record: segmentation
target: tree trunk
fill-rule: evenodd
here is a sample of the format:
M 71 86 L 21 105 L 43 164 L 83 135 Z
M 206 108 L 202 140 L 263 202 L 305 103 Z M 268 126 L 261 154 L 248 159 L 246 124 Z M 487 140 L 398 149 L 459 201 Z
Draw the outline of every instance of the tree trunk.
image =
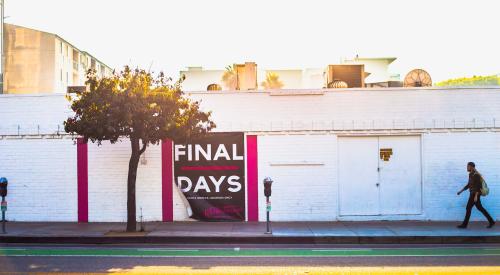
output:
M 127 225 L 126 232 L 134 232 L 137 230 L 136 225 L 136 180 L 138 165 L 140 157 L 141 151 L 139 147 L 139 139 L 131 137 L 131 142 L 132 152 L 131 157 L 129 163 L 128 177 L 127 184 Z

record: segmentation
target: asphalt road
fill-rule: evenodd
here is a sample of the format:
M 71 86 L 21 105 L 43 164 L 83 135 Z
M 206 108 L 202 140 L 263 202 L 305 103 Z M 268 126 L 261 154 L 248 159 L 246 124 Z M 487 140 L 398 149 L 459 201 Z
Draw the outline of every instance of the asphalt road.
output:
M 38 274 L 42 273 L 57 274 L 75 273 L 80 274 L 104 273 L 129 274 L 161 273 L 174 274 L 392 274 L 500 274 L 500 245 L 475 245 L 448 245 L 444 246 L 428 245 L 380 245 L 376 246 L 346 245 L 243 245 L 239 246 L 231 245 L 182 246 L 168 245 L 105 245 L 96 246 L 40 245 L 0 245 L 0 274 Z

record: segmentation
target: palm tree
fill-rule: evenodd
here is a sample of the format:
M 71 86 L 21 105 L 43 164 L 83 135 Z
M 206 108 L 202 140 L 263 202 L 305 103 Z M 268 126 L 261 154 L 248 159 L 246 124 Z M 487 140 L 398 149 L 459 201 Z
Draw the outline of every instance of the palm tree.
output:
M 226 66 L 226 67 L 221 80 L 225 87 L 229 90 L 236 90 L 237 84 L 237 77 L 235 69 L 233 65 L 228 65 L 230 66 Z
M 278 74 L 273 72 L 270 72 L 266 74 L 266 79 L 261 84 L 262 87 L 267 90 L 268 89 L 280 89 L 284 86 L 283 82 L 279 80 L 279 76 Z

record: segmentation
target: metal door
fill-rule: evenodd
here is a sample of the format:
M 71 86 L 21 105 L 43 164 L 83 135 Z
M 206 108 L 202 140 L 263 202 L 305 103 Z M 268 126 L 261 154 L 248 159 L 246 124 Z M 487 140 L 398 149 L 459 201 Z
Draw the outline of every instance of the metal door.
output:
M 339 207 L 341 216 L 384 215 L 395 215 L 420 214 L 422 210 L 421 161 L 420 136 L 384 136 L 382 137 L 338 137 L 338 143 Z
M 385 160 L 379 156 L 380 201 L 379 206 L 382 215 L 407 214 L 420 214 L 422 210 L 421 195 L 421 155 L 420 138 L 417 136 L 389 136 L 385 137 L 379 137 L 379 151 L 384 152 L 391 152 L 393 153 Z
M 380 212 L 379 207 L 378 188 L 377 184 L 378 180 L 378 137 L 338 137 L 338 156 L 339 193 L 340 215 L 376 215 Z

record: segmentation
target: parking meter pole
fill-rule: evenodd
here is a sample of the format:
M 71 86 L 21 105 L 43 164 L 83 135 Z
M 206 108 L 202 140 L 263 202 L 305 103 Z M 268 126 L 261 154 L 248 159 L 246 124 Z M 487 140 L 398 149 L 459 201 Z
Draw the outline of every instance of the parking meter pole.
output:
M 4 234 L 6 233 L 6 229 L 5 222 L 6 224 L 5 215 L 5 210 L 2 206 L 2 211 L 1 209 L 2 215 L 2 233 Z M 5 201 L 5 197 L 2 196 L 2 205 L 4 205 Z
M 270 234 L 272 233 L 270 229 L 270 211 L 269 206 L 270 202 L 269 197 L 266 197 L 266 234 Z
M 271 187 L 273 182 L 271 178 L 270 177 L 266 177 L 263 182 L 264 188 L 264 194 L 266 198 L 266 234 L 271 234 L 270 221 L 270 216 L 271 206 L 270 197 L 272 192 Z
M 5 221 L 6 223 L 5 217 L 5 213 L 7 209 L 7 203 L 5 200 L 5 196 L 7 196 L 7 192 L 8 180 L 4 177 L 0 177 L 0 195 L 2 198 L 1 202 L 0 209 L 2 213 L 2 233 L 6 234 L 5 225 Z

